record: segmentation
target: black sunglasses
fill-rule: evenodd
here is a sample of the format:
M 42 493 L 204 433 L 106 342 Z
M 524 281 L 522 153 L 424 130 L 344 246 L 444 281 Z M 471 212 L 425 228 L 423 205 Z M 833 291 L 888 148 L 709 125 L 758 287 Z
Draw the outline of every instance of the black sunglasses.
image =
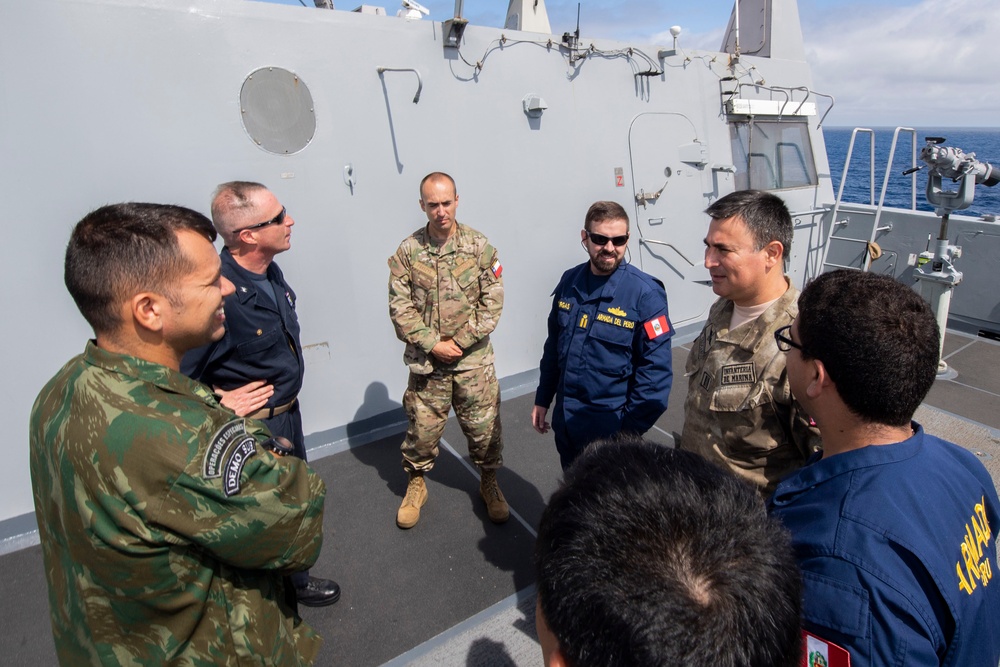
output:
M 620 247 L 626 244 L 629 239 L 629 233 L 621 236 L 610 237 L 585 230 L 591 242 L 599 246 L 605 246 L 609 241 L 616 247 Z
M 275 224 L 281 225 L 284 221 L 286 216 L 286 208 L 283 206 L 282 210 L 273 218 L 266 221 L 242 228 L 233 233 L 238 233 L 244 231 L 257 229 L 269 226 Z
M 787 325 L 780 328 L 773 333 L 779 350 L 783 352 L 787 352 L 794 348 L 802 351 L 803 349 L 802 345 L 795 342 L 786 334 L 790 333 L 791 325 Z

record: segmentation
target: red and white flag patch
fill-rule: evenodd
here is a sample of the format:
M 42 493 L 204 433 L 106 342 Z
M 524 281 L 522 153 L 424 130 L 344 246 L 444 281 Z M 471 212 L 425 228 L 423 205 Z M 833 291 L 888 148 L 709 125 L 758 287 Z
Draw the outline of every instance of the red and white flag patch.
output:
M 848 651 L 837 645 L 826 641 L 804 630 L 802 632 L 804 648 L 801 667 L 850 667 L 850 655 Z
M 660 316 L 644 323 L 644 327 L 648 338 L 651 340 L 670 332 L 670 326 L 665 314 Z
M 491 270 L 496 278 L 500 278 L 502 274 L 503 270 L 502 265 L 497 257 L 491 265 Z

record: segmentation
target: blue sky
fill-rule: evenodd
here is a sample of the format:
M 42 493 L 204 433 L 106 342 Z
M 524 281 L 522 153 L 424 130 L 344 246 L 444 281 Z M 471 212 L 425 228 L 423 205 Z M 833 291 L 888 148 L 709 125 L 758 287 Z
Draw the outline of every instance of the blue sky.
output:
M 925 128 L 959 126 L 1000 127 L 1000 77 L 995 58 L 1000 34 L 1000 0 L 870 0 L 866 2 L 823 0 L 800 0 L 799 7 L 807 58 L 812 67 L 815 90 L 835 96 L 838 102 L 825 123 L 832 126 L 912 126 Z M 669 26 L 682 26 L 681 47 L 718 50 L 734 2 L 730 0 L 582 0 L 581 31 L 583 35 L 666 45 L 670 43 Z M 464 14 L 473 24 L 503 26 L 508 0 L 465 0 Z M 576 27 L 577 0 L 545 0 L 551 27 L 557 35 Z M 455 0 L 422 0 L 430 11 L 429 20 L 444 21 L 454 14 Z M 394 16 L 401 0 L 334 0 L 337 9 L 350 10 L 363 3 L 381 6 Z M 284 4 L 300 5 L 299 0 L 267 0 Z M 314 0 L 303 0 L 312 8 Z

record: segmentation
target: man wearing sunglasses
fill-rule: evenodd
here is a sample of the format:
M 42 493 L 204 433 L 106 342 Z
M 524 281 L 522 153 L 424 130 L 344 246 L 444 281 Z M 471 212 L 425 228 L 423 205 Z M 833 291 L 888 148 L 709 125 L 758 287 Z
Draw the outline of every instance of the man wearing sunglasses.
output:
M 757 485 L 763 497 L 769 495 L 782 477 L 801 466 L 819 444 L 818 433 L 791 397 L 783 356 L 775 344 L 773 333 L 796 317 L 798 292 L 785 275 L 785 261 L 791 247 L 793 226 L 789 211 L 780 197 L 759 190 L 736 191 L 717 200 L 705 211 L 711 218 L 705 241 L 705 265 L 711 276 L 713 291 L 720 297 L 711 309 L 702 332 L 692 345 L 685 368 L 689 384 L 680 448 L 698 453 Z
M 644 435 L 666 409 L 672 379 L 670 339 L 673 335 L 664 287 L 660 281 L 623 261 L 629 238 L 629 220 L 626 211 L 616 202 L 598 201 L 587 212 L 580 240 L 590 260 L 565 272 L 554 291 L 552 306 L 548 319 L 548 334 L 540 364 L 540 378 L 531 415 L 533 428 L 540 433 L 553 432 L 562 467 L 565 471 L 590 441 L 623 432 Z M 553 397 L 555 402 L 550 423 L 546 420 Z
M 225 245 L 221 252 L 222 274 L 235 285 L 235 294 L 225 301 L 226 333 L 220 340 L 192 351 L 183 358 L 182 372 L 212 387 L 220 397 L 220 402 L 240 416 L 263 421 L 274 436 L 285 438 L 291 445 L 286 453 L 306 460 L 302 421 L 297 396 L 302 385 L 304 369 L 295 293 L 287 283 L 273 257 L 291 248 L 290 239 L 294 219 L 267 188 L 259 183 L 236 181 L 217 186 L 211 208 L 213 223 Z M 340 598 L 340 588 L 334 581 L 309 576 L 308 571 L 291 575 L 298 602 L 307 606 L 323 606 L 335 603 Z

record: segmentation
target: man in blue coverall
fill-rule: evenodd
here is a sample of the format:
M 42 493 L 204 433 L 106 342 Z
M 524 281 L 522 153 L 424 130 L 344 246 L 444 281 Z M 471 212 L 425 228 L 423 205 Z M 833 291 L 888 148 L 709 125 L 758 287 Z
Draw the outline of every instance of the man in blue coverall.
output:
M 809 665 L 816 653 L 829 665 L 844 664 L 848 652 L 851 667 L 902 665 L 908 667 L 997 665 L 1000 660 L 1000 583 L 997 579 L 1000 502 L 988 471 L 973 453 L 926 433 L 912 417 L 935 380 L 939 351 L 938 327 L 929 305 L 911 288 L 887 276 L 843 270 L 819 276 L 802 291 L 795 320 L 774 333 L 779 349 L 784 350 L 791 392 L 818 424 L 824 449 L 777 485 L 768 508 L 791 531 L 793 546 L 803 574 L 803 628 L 814 636 L 808 638 Z
M 541 434 L 552 429 L 564 471 L 591 441 L 621 432 L 643 435 L 666 410 L 672 378 L 670 337 L 674 334 L 669 320 L 666 294 L 661 281 L 623 262 L 629 238 L 629 220 L 626 211 L 616 202 L 598 201 L 587 212 L 580 240 L 590 260 L 565 272 L 554 291 L 548 322 L 548 334 L 540 364 L 540 377 L 531 417 L 533 427 Z M 546 419 L 552 399 L 556 400 L 550 424 Z
M 212 387 L 219 396 L 221 404 L 241 416 L 263 421 L 273 435 L 287 439 L 292 444 L 287 453 L 306 460 L 304 433 L 297 395 L 302 386 L 304 367 L 298 319 L 295 311 L 296 297 L 273 258 L 290 248 L 291 228 L 296 222 L 272 193 L 260 183 L 234 181 L 217 186 L 211 208 L 213 223 L 225 245 L 221 253 L 222 274 L 235 285 L 235 293 L 225 301 L 225 336 L 214 343 L 191 351 L 183 359 L 181 369 L 183 373 Z M 298 602 L 307 606 L 323 606 L 334 603 L 340 598 L 340 588 L 334 581 L 309 576 L 308 572 L 300 572 L 291 576 Z

